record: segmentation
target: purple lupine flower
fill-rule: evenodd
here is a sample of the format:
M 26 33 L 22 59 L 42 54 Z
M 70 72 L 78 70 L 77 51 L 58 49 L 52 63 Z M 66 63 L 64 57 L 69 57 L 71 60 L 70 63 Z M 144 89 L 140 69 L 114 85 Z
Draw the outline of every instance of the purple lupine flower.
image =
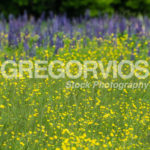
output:
M 58 54 L 59 46 L 59 44 L 56 44 L 55 48 L 54 55 Z
M 103 37 L 105 36 L 106 32 L 105 24 L 104 23 L 104 19 L 100 20 L 100 34 L 101 32 L 100 37 L 104 38 Z
M 21 40 L 20 31 L 22 27 L 20 23 L 21 22 L 18 18 L 18 20 L 15 20 L 13 16 L 11 14 L 9 17 L 9 27 L 8 36 L 8 40 L 9 46 L 13 46 L 17 47 L 18 46 L 18 42 L 22 41 Z
M 14 19 L 14 17 L 11 13 L 9 16 L 9 21 L 15 20 Z
M 84 19 L 81 15 L 80 15 L 78 19 L 77 20 L 80 25 Z
M 64 26 L 63 29 L 64 34 L 70 34 L 71 30 L 74 31 L 73 30 L 73 28 L 70 22 L 70 21 L 67 20 L 67 21 Z M 71 29 L 71 28 L 72 28 L 72 29 Z
M 67 25 L 68 21 L 66 14 L 65 13 L 62 17 L 61 15 L 59 19 L 61 20 L 59 20 L 61 25 L 62 26 L 63 26 Z
M 49 32 L 48 30 L 44 32 L 43 37 L 43 47 L 46 48 L 47 48 L 48 42 L 49 38 L 48 40 Z
M 62 46 L 62 40 L 58 35 L 56 39 L 55 48 L 54 55 L 58 54 L 59 48 L 63 47 Z
M 35 44 L 33 44 L 30 52 L 29 51 L 29 56 L 32 57 L 34 57 L 36 54 L 36 50 L 35 46 L 36 48 Z
M 146 16 L 144 17 L 145 29 L 145 34 L 148 35 L 149 31 L 150 22 L 148 17 Z
M 113 23 L 114 25 L 113 19 L 110 19 L 108 26 L 108 34 L 112 34 L 113 32 Z
M 59 31 L 59 19 L 60 18 L 56 17 L 55 18 L 53 21 L 52 29 L 53 33 L 55 33 Z
M 29 30 L 27 29 L 25 29 L 25 35 L 26 37 L 29 33 Z
M 14 28 L 15 30 L 13 22 L 13 16 L 11 15 L 9 15 L 9 27 L 8 36 L 8 40 L 9 46 L 12 46 L 14 42 Z
M 27 11 L 24 11 L 24 13 L 22 19 L 24 23 L 27 23 L 28 21 L 28 16 Z
M 100 30 L 99 28 L 95 28 L 95 34 L 97 38 L 101 37 Z
M 99 39 L 100 35 L 100 27 L 99 23 L 97 19 L 93 19 L 92 21 L 93 23 L 92 27 L 93 25 L 93 34 L 95 34 L 97 38 L 98 37 Z
M 49 33 L 50 41 L 50 46 L 52 47 L 54 44 L 53 37 L 53 33 Z
M 6 26 L 7 22 L 3 14 L 0 14 L 1 26 L 4 33 L 6 32 L 6 28 L 7 24 Z
M 0 50 L 2 47 L 1 39 L 2 39 L 0 35 Z
M 39 21 L 35 27 L 34 30 L 35 34 L 40 34 L 41 32 L 41 22 Z
M 92 28 L 90 24 L 88 24 L 90 23 L 86 24 L 86 36 L 90 38 L 91 40 L 93 37 L 92 32 Z
M 126 28 L 126 22 L 125 18 L 121 18 L 119 25 L 120 31 L 121 33 L 125 33 L 124 32 Z
M 148 56 L 150 57 L 150 49 L 148 52 Z
M 8 42 L 9 46 L 12 46 L 14 43 L 14 36 L 12 31 L 9 31 L 8 34 Z
M 3 26 L 1 22 L 0 24 L 0 32 L 4 31 L 3 30 Z
M 142 24 L 140 20 L 139 19 L 135 25 L 135 32 L 136 34 L 140 34 L 143 33 Z
M 39 37 L 39 38 L 37 42 L 37 46 L 40 47 L 42 46 L 43 38 L 43 36 L 40 32 Z
M 110 34 L 114 33 L 115 38 L 117 33 L 117 17 L 115 18 L 116 17 L 112 17 L 109 21 L 108 26 L 108 34 Z
M 128 37 L 131 37 L 132 34 L 131 29 L 131 25 L 128 25 Z
M 14 42 L 13 43 L 15 47 L 18 47 L 18 42 L 17 35 L 15 35 L 13 40 Z
M 24 42 L 23 46 L 24 44 L 24 50 L 27 52 L 29 50 L 29 46 L 26 39 L 25 38 Z
M 73 27 L 71 25 L 70 30 L 70 37 L 72 40 L 73 36 Z
M 113 29 L 114 36 L 116 39 L 117 33 L 117 23 L 115 23 Z

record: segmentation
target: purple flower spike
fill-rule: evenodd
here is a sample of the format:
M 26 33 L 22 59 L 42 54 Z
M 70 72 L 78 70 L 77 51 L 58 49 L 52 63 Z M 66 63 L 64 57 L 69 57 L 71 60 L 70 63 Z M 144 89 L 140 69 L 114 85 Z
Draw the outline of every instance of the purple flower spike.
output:
M 25 51 L 28 51 L 29 50 L 29 46 L 26 40 L 24 43 L 24 47 Z
M 150 51 L 149 49 L 148 55 L 150 58 Z
M 58 35 L 57 37 L 55 47 L 54 55 L 58 54 L 58 51 L 59 49 L 62 45 L 62 41 L 60 37 Z
M 121 18 L 120 25 L 119 23 L 120 32 L 123 33 L 124 33 L 124 32 L 126 28 L 126 22 L 125 18 Z

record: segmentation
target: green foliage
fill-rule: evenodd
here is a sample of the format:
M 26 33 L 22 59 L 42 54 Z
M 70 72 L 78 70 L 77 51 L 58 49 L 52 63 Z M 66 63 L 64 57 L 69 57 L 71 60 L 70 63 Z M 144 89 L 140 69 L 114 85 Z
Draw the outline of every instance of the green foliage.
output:
M 23 13 L 24 10 L 27 10 L 30 14 L 34 14 L 35 16 L 39 16 L 43 11 L 47 12 L 52 11 L 55 13 L 67 13 L 69 17 L 83 15 L 87 9 L 91 11 L 90 12 L 91 16 L 95 16 L 99 14 L 99 11 L 101 14 L 106 13 L 107 13 L 111 14 L 115 12 L 118 12 L 122 14 L 127 15 L 136 14 L 134 15 L 141 14 L 145 14 L 149 15 L 150 13 L 150 0 L 128 0 L 124 1 L 118 0 L 41 0 L 14 0 L 9 1 L 9 6 L 7 2 L 7 1 L 2 0 L 0 4 L 0 8 L 1 12 L 7 16 L 11 13 L 15 14 L 13 15 L 19 15 L 17 14 Z

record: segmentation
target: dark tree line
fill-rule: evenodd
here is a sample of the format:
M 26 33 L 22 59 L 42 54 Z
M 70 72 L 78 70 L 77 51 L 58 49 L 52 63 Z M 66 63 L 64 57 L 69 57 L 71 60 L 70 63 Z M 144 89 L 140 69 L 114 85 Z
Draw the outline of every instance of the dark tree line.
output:
M 131 15 L 146 14 L 148 17 L 150 14 L 150 0 L 12 0 L 8 1 L 4 0 L 1 0 L 0 5 L 0 10 L 6 17 L 10 14 L 18 15 L 23 14 L 23 13 L 25 9 L 28 13 L 28 14 L 36 16 L 40 16 L 43 11 L 47 16 L 50 11 L 51 11 L 57 14 L 67 14 L 69 17 L 78 16 L 85 14 L 86 10 L 89 10 L 91 16 L 97 16 L 97 15 L 106 13 L 111 14 L 115 12 L 120 13 L 124 15 L 130 16 Z

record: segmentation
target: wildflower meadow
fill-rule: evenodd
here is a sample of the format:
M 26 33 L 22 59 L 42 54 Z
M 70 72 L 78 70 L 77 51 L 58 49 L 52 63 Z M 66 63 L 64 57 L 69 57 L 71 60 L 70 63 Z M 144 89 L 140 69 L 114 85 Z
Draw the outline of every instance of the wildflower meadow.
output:
M 7 20 L 2 15 L 0 21 L 0 119 L 0 149 L 3 150 L 104 150 L 150 150 L 150 85 L 149 74 L 150 68 L 150 19 L 147 17 L 132 17 L 128 18 L 118 15 L 111 16 L 106 15 L 95 18 L 92 18 L 87 15 L 70 19 L 65 15 L 55 15 L 51 12 L 47 18 L 43 15 L 38 19 L 33 17 L 29 18 L 25 12 L 23 15 L 16 18 L 11 14 Z M 127 64 L 119 64 L 125 60 Z M 29 66 L 31 66 L 28 72 Z

